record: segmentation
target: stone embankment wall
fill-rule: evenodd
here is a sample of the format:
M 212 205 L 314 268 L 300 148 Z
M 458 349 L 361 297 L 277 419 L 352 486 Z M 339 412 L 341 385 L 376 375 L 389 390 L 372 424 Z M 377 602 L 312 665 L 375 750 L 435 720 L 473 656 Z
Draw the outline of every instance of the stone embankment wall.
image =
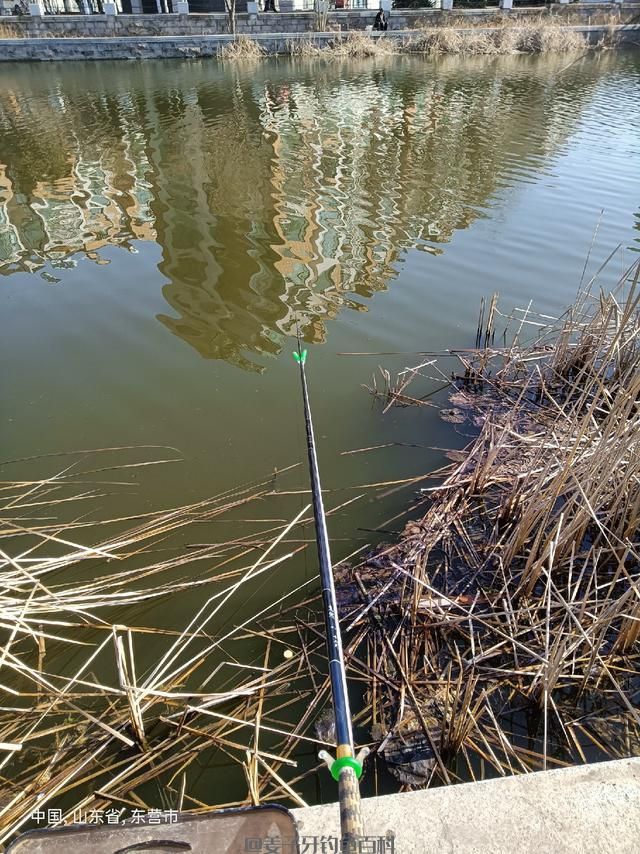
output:
M 133 60 L 157 58 L 194 58 L 215 57 L 223 46 L 234 39 L 229 35 L 172 36 L 150 37 L 145 35 L 138 37 L 89 38 L 48 38 L 0 40 L 0 62 L 19 61 L 107 60 Z M 313 40 L 314 44 L 321 47 L 347 36 L 347 31 L 340 33 L 261 33 L 252 36 L 267 54 L 288 54 L 293 42 Z M 634 44 L 640 44 L 640 25 L 616 28 L 615 34 L 621 44 L 628 41 Z M 610 33 L 610 28 L 599 26 L 571 27 L 583 32 L 594 45 Z M 412 30 L 395 30 L 387 33 L 371 33 L 373 38 L 396 39 L 400 41 L 410 40 Z
M 228 19 L 224 14 L 171 15 L 157 15 L 6 17 L 0 19 L 0 61 L 36 61 L 97 59 L 190 58 L 215 56 L 223 45 L 234 38 L 228 34 Z M 612 14 L 621 25 L 640 19 L 640 2 L 618 5 L 589 3 L 585 4 L 555 5 L 545 12 L 538 7 L 501 12 L 495 8 L 483 10 L 456 10 L 452 12 L 392 10 L 390 32 L 371 36 L 407 40 L 418 26 L 455 25 L 457 20 L 463 26 L 471 22 L 489 27 L 502 15 L 525 19 L 533 14 L 553 15 L 558 22 L 565 20 L 584 29 L 593 43 L 607 33 Z M 288 53 L 292 41 L 312 39 L 320 47 L 352 31 L 372 25 L 372 11 L 331 13 L 328 20 L 330 32 L 316 33 L 313 13 L 262 13 L 258 15 L 240 14 L 237 18 L 237 33 L 252 36 L 267 53 Z M 616 28 L 619 41 L 640 42 L 640 28 L 632 25 L 627 28 Z
M 227 14 L 151 15 L 86 16 L 76 15 L 33 17 L 0 17 L 0 38 L 92 38 L 130 36 L 153 36 L 166 37 L 229 34 Z M 597 19 L 615 15 L 621 23 L 629 23 L 640 16 L 640 3 L 614 4 L 610 3 L 555 4 L 550 7 L 530 7 L 501 12 L 498 8 L 464 10 L 456 9 L 450 12 L 435 10 L 411 10 L 393 9 L 391 15 L 391 28 L 395 30 L 414 29 L 420 25 L 436 26 L 440 24 L 455 25 L 456 20 L 475 23 L 488 22 L 502 15 L 522 17 L 544 14 L 556 16 L 559 20 L 570 17 L 572 23 L 597 24 L 603 22 Z M 257 15 L 237 14 L 237 30 L 239 34 L 307 33 L 316 31 L 316 19 L 314 13 L 295 12 L 291 13 L 261 13 Z M 333 12 L 328 15 L 328 29 L 332 31 L 362 29 L 371 26 L 375 13 L 370 10 Z

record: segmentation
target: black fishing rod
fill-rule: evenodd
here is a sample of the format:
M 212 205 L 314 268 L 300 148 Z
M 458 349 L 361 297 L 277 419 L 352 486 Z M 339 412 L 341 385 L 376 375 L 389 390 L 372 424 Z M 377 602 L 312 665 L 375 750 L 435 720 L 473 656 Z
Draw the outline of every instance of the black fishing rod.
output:
M 339 785 L 340 820 L 343 851 L 358 850 L 356 841 L 364 835 L 361 813 L 359 779 L 362 773 L 362 762 L 369 751 L 365 748 L 355 755 L 345 668 L 325 513 L 324 509 L 305 369 L 307 350 L 302 350 L 298 331 L 298 350 L 293 355 L 299 366 L 305 419 L 308 458 L 324 612 L 329 669 L 335 724 L 336 744 L 336 758 L 322 750 L 319 755 L 327 764 L 332 775 Z

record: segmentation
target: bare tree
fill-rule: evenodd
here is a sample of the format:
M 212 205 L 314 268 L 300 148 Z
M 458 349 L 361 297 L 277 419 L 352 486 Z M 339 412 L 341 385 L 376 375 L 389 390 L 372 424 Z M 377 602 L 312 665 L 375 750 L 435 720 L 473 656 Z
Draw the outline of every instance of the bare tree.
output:
M 328 0 L 314 0 L 315 24 L 315 28 L 317 32 L 326 32 L 328 24 L 328 11 L 329 5 Z
M 231 34 L 235 35 L 236 31 L 236 0 L 225 0 L 225 7 L 227 11 L 228 18 L 229 30 Z

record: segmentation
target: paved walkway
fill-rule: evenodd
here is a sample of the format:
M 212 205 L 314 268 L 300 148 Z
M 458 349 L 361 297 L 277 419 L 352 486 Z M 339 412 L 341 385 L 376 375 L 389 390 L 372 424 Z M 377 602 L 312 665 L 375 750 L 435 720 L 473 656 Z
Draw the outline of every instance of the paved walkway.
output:
M 640 757 L 416 792 L 366 799 L 363 803 L 363 817 L 368 837 L 384 837 L 390 830 L 395 836 L 394 846 L 387 845 L 388 854 L 413 854 L 454 852 L 458 854 L 603 854 L 638 854 L 640 850 Z M 339 816 L 337 804 L 293 810 L 301 837 L 339 837 Z M 379 845 L 371 850 L 384 851 Z

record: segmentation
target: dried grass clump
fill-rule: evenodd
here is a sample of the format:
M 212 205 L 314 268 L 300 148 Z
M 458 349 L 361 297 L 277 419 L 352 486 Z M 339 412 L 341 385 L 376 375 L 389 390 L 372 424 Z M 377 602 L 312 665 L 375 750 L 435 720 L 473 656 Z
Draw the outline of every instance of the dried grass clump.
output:
M 497 55 L 521 52 L 532 53 L 561 52 L 586 49 L 588 41 L 582 33 L 539 20 L 534 23 L 507 23 L 490 29 L 471 26 L 459 28 L 447 27 L 424 28 L 408 42 L 406 49 L 410 52 L 417 52 L 434 55 L 452 54 L 469 55 Z
M 588 40 L 584 33 L 561 26 L 540 23 L 535 25 L 525 24 L 513 30 L 505 29 L 503 36 L 505 45 L 511 43 L 513 50 L 526 53 L 570 52 L 584 50 L 588 45 Z
M 327 57 L 344 58 L 362 58 L 392 55 L 398 53 L 398 47 L 393 41 L 382 36 L 375 37 L 360 31 L 348 32 L 347 38 L 337 40 L 328 46 L 326 53 Z
M 291 40 L 287 42 L 287 52 L 290 56 L 308 59 L 314 59 L 320 56 L 324 53 L 323 49 L 311 39 L 306 39 L 304 40 Z
M 265 56 L 265 50 L 253 39 L 244 35 L 239 35 L 231 42 L 221 47 L 218 51 L 218 57 L 224 61 L 239 61 L 256 60 Z
M 469 55 L 486 54 L 490 55 L 500 52 L 497 42 L 497 32 L 485 31 L 468 28 L 459 30 L 447 27 L 441 27 L 424 30 L 409 43 L 408 49 L 413 52 L 417 52 L 434 55 L 449 54 L 465 54 Z
M 362 657 L 370 672 L 369 696 L 375 707 L 372 720 L 393 773 L 403 782 L 415 782 L 416 772 L 446 782 L 483 773 L 485 764 L 502 774 L 640 753 L 640 716 L 637 711 L 640 641 L 640 264 L 635 263 L 612 294 L 583 291 L 568 312 L 557 320 L 520 309 L 509 319 L 518 327 L 509 344 L 494 346 L 500 313 L 497 296 L 481 312 L 475 348 L 454 352 L 463 369 L 452 377 L 451 409 L 442 414 L 479 432 L 464 451 L 453 454 L 454 464 L 441 471 L 442 483 L 422 493 L 429 512 L 407 526 L 398 544 L 378 551 L 357 567 L 345 569 L 342 589 L 354 627 L 369 622 L 369 647 Z M 385 403 L 424 403 L 420 391 L 411 399 L 407 386 L 425 376 L 426 363 L 385 382 Z M 534 329 L 534 340 L 523 342 L 522 329 Z M 413 733 L 408 751 L 406 733 Z
M 287 45 L 287 51 L 289 55 L 308 59 L 315 59 L 319 58 L 326 61 L 383 57 L 387 57 L 401 52 L 401 46 L 393 40 L 382 37 L 374 37 L 361 31 L 353 31 L 344 36 L 322 46 L 318 44 L 311 38 L 303 40 L 289 41 Z

